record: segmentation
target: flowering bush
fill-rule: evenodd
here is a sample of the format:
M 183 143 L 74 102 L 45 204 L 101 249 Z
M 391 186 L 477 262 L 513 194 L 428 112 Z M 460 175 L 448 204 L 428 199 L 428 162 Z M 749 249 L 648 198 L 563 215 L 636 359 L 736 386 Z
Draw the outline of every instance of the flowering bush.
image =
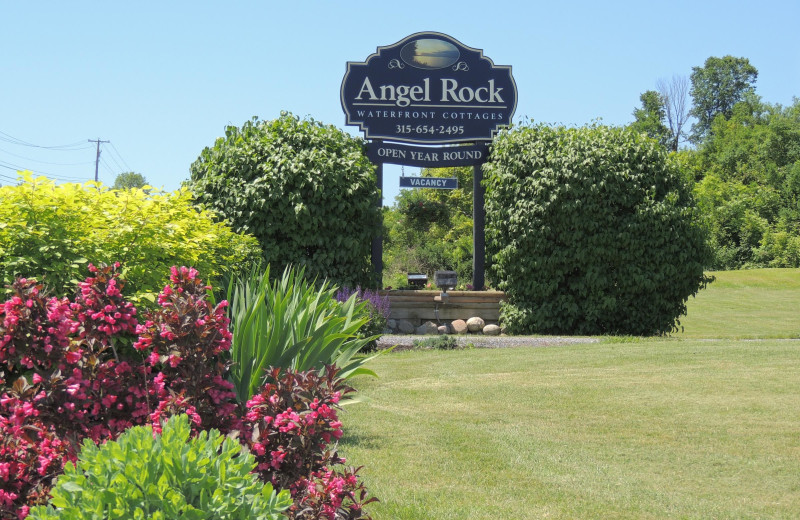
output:
M 149 394 L 158 405 L 151 415 L 151 422 L 157 431 L 162 418 L 180 411 L 192 417 L 196 427 L 203 429 L 216 428 L 224 433 L 239 429 L 238 411 L 232 385 L 227 379 L 229 364 L 223 354 L 230 350 L 232 336 L 228 329 L 229 321 L 224 312 L 228 302 L 224 301 L 213 307 L 206 299 L 208 287 L 197 277 L 197 270 L 172 267 L 170 282 L 158 296 L 159 310 L 148 314 L 145 323 L 137 328 L 138 339 L 133 346 L 144 355 L 148 369 L 155 374 L 148 389 Z
M 0 376 L 4 381 L 0 390 L 0 428 L 5 436 L 37 431 L 35 437 L 23 436 L 19 444 L 0 451 L 0 474 L 0 489 L 16 495 L 12 502 L 6 494 L 0 502 L 0 518 L 23 504 L 32 505 L 46 498 L 49 479 L 31 479 L 26 465 L 12 465 L 22 449 L 35 459 L 50 460 L 42 477 L 59 472 L 65 461 L 74 459 L 79 444 L 85 437 L 97 442 L 113 439 L 131 426 L 152 423 L 157 430 L 163 418 L 182 411 L 193 416 L 196 431 L 220 425 L 225 432 L 238 428 L 237 408 L 221 355 L 231 345 L 223 304 L 212 309 L 204 299 L 206 287 L 196 278 L 196 270 L 173 269 L 171 283 L 159 295 L 160 310 L 149 314 L 145 325 L 137 325 L 135 308 L 120 295 L 124 283 L 119 276 L 119 264 L 97 267 L 90 265 L 91 276 L 79 285 L 79 292 L 74 302 L 56 298 L 45 299 L 41 285 L 21 278 L 12 285 L 13 297 L 0 309 Z M 50 432 L 63 449 L 50 459 L 49 437 L 43 440 L 38 432 Z M 119 351 L 117 347 L 133 342 L 135 332 L 140 333 L 133 350 Z
M 67 460 L 74 460 L 80 440 L 86 437 L 97 441 L 117 435 L 131 425 L 147 419 L 143 372 L 134 370 L 130 363 L 120 361 L 110 348 L 118 337 L 133 332 L 136 310 L 120 298 L 117 265 L 99 269 L 89 265 L 93 276 L 80 285 L 81 292 L 72 304 L 66 299 L 46 298 L 42 286 L 31 280 L 19 279 L 12 286 L 13 296 L 0 308 L 0 372 L 0 432 L 3 438 L 0 456 L 0 487 L 4 494 L 0 502 L 0 518 L 24 517 L 26 506 L 39 503 L 46 499 L 53 477 L 59 473 Z
M 296 485 L 295 502 L 290 511 L 295 520 L 314 520 L 318 519 L 337 520 L 362 520 L 370 518 L 363 510 L 363 506 L 377 500 L 373 498 L 367 498 L 367 492 L 363 485 L 358 482 L 357 473 L 361 468 L 345 468 L 342 473 L 332 470 L 321 470 L 312 474 L 311 478 L 302 480 Z
M 277 488 L 289 490 L 296 501 L 290 513 L 293 518 L 369 519 L 360 508 L 371 501 L 351 468 L 340 472 L 330 467 L 345 462 L 328 447 L 342 435 L 337 415 L 338 400 L 353 389 L 344 385 L 336 368 L 307 372 L 269 370 L 268 383 L 249 401 L 244 419 L 231 382 L 228 352 L 232 340 L 225 311 L 226 301 L 214 306 L 206 300 L 208 290 L 192 268 L 172 268 L 170 282 L 158 296 L 159 310 L 147 313 L 142 324 L 137 324 L 135 307 L 123 299 L 119 263 L 111 266 L 90 267 L 91 276 L 81 283 L 74 301 L 46 297 L 41 284 L 20 278 L 12 287 L 13 295 L 0 309 L 0 519 L 25 519 L 31 506 L 45 503 L 53 482 L 68 461 L 75 461 L 82 441 L 111 441 L 132 426 L 149 424 L 157 434 L 170 416 L 185 414 L 194 435 L 213 428 L 225 433 L 241 430 L 240 441 L 249 447 L 258 463 L 257 475 Z
M 329 449 L 330 444 L 342 436 L 342 426 L 337 414 L 340 399 L 354 390 L 337 377 L 338 369 L 328 365 L 321 376 L 316 371 L 298 372 L 276 368 L 271 369 L 262 391 L 247 402 L 247 412 L 244 419 L 247 431 L 246 440 L 258 463 L 256 470 L 266 482 L 270 482 L 278 489 L 289 489 L 295 501 L 288 514 L 295 519 L 361 519 L 370 518 L 362 511 L 362 506 L 375 500 L 366 498 L 366 490 L 357 478 L 355 469 L 345 469 L 342 473 L 330 467 L 346 462 L 334 451 Z
M 30 504 L 43 503 L 47 500 L 50 488 L 55 477 L 60 474 L 65 463 L 76 459 L 75 447 L 64 441 L 55 432 L 53 426 L 39 419 L 36 410 L 28 403 L 22 403 L 16 398 L 3 397 L 0 401 L 2 412 L 0 416 L 0 518 L 7 519 L 26 518 Z

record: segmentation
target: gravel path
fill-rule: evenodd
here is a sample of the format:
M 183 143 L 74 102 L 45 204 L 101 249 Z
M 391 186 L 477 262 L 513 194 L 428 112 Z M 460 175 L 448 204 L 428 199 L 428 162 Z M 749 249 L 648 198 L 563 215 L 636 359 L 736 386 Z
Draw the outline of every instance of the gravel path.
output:
M 460 345 L 472 344 L 476 347 L 483 348 L 537 347 L 566 345 L 598 342 L 599 338 L 586 337 L 535 336 L 513 336 L 453 335 Z M 383 335 L 378 342 L 378 348 L 382 349 L 397 345 L 396 350 L 404 350 L 413 346 L 414 341 L 436 336 L 402 335 Z

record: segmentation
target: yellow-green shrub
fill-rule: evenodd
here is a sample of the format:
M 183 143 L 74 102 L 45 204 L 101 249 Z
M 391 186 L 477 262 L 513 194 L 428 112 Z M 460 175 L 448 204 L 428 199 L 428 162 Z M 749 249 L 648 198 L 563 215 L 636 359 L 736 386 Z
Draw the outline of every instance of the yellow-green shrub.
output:
M 127 282 L 126 291 L 135 303 L 151 300 L 164 285 L 169 268 L 174 265 L 194 266 L 211 281 L 232 266 L 239 266 L 259 258 L 261 252 L 253 236 L 234 233 L 227 224 L 216 222 L 209 212 L 195 207 L 190 194 L 186 191 L 166 192 L 151 189 L 113 190 L 99 183 L 61 184 L 23 172 L 19 186 L 0 186 L 0 274 L 4 284 L 10 284 L 16 276 L 40 279 L 57 294 L 65 294 L 75 285 L 70 281 L 84 278 L 87 263 L 120 262 Z

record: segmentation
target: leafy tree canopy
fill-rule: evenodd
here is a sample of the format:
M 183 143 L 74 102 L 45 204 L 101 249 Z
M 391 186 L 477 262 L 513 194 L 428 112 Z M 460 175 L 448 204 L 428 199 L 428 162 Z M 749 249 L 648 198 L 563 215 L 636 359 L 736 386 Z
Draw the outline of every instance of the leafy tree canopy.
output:
M 709 135 L 697 151 L 690 153 L 687 168 L 697 181 L 695 192 L 706 224 L 710 231 L 714 257 L 712 267 L 720 269 L 747 267 L 800 267 L 800 100 L 796 99 L 789 108 L 765 103 L 751 93 L 733 108 L 730 118 L 718 117 L 713 121 Z
M 674 140 L 670 130 L 665 123 L 666 114 L 664 100 L 658 91 L 649 90 L 640 95 L 640 100 L 643 106 L 634 110 L 633 114 L 635 121 L 630 125 L 630 129 L 643 133 L 656 140 L 664 146 L 671 146 Z
M 135 172 L 124 172 L 117 175 L 112 188 L 117 189 L 143 188 L 145 186 L 149 184 L 143 175 Z
M 693 67 L 691 77 L 691 95 L 693 99 L 693 105 L 690 114 L 698 120 L 692 127 L 692 141 L 699 142 L 707 135 L 715 118 L 720 114 L 727 118 L 731 115 L 734 107 L 738 102 L 743 101 L 746 95 L 754 92 L 758 73 L 757 69 L 751 65 L 747 58 L 739 58 L 728 55 L 721 58 L 715 57 L 709 57 L 705 62 L 703 67 Z

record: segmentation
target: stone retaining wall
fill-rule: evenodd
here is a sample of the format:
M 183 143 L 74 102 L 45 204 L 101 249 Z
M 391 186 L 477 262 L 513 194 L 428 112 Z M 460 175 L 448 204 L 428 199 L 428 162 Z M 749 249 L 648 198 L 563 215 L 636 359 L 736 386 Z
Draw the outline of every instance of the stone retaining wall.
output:
M 422 334 L 483 332 L 487 334 L 499 334 L 501 330 L 497 326 L 500 314 L 500 302 L 505 300 L 505 293 L 498 291 L 448 291 L 446 301 L 436 301 L 440 295 L 440 291 L 408 290 L 380 291 L 390 299 L 390 314 L 389 327 L 392 332 L 408 334 L 413 333 Z

